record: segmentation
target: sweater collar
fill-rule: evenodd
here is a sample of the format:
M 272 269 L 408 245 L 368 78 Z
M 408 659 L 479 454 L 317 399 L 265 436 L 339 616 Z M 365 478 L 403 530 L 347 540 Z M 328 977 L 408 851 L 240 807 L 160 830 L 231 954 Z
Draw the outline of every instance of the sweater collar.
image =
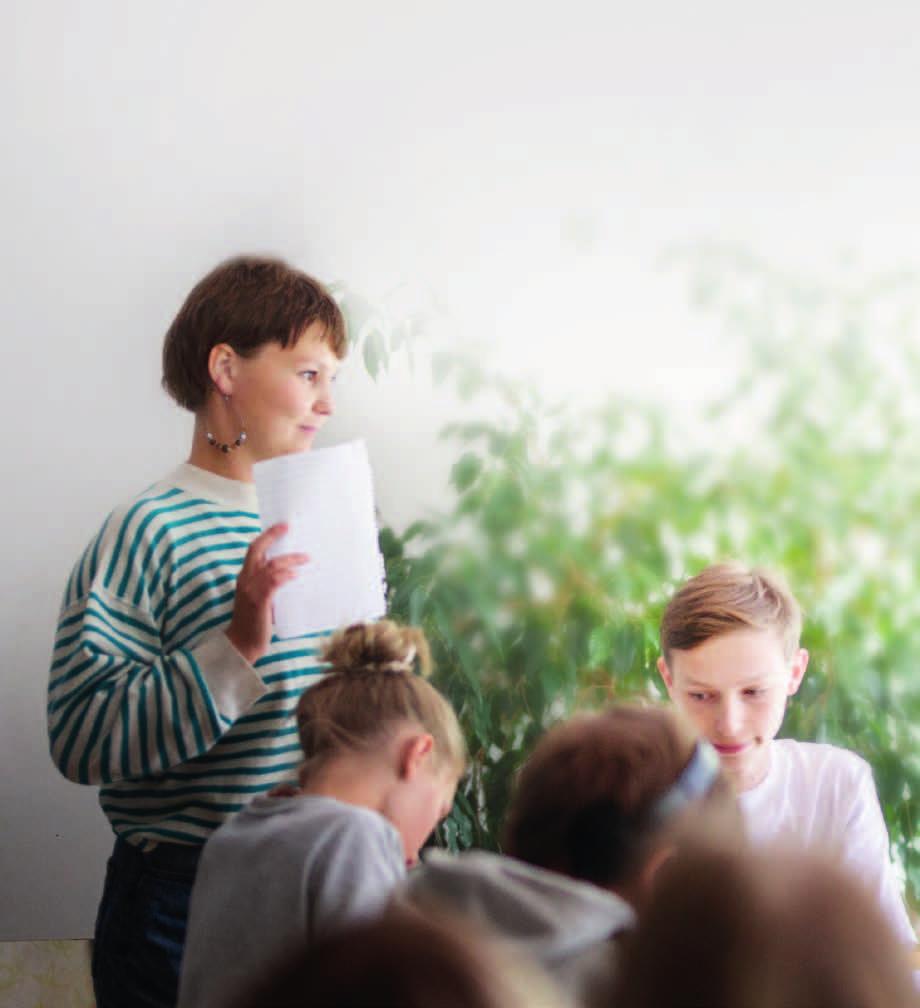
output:
M 167 479 L 169 483 L 190 493 L 229 507 L 259 513 L 255 484 L 232 479 L 218 475 L 186 462 L 178 466 Z

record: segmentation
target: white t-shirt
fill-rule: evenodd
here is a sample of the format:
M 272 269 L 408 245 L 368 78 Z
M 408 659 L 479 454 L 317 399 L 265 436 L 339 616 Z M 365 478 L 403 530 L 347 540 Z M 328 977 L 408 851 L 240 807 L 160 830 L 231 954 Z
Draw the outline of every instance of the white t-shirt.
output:
M 302 947 L 307 941 L 380 913 L 406 872 L 401 839 L 395 827 L 377 812 L 328 797 L 299 795 L 288 797 L 259 796 L 214 832 L 204 847 L 193 888 L 179 990 L 179 1008 L 221 1008 L 261 976 L 259 972 L 287 949 Z
M 875 893 L 896 934 L 905 942 L 917 941 L 904 905 L 900 887 L 890 860 L 888 835 L 869 764 L 856 754 L 835 746 L 784 739 L 771 742 L 771 765 L 766 778 L 753 789 L 741 793 L 739 799 L 749 837 L 756 846 L 773 842 L 823 848 L 838 856 Z

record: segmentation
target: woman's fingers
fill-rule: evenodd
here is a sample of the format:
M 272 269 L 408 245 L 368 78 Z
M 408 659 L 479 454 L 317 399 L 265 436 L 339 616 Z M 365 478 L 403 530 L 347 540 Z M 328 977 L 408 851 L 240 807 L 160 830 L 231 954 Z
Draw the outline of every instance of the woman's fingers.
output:
M 266 551 L 287 532 L 287 525 L 279 522 L 252 540 L 237 580 L 233 614 L 226 634 L 236 648 L 249 662 L 254 662 L 265 653 L 270 643 L 273 621 L 271 604 L 274 595 L 280 587 L 295 579 L 302 566 L 310 560 L 307 554 L 291 552 L 268 558 Z
M 281 522 L 268 528 L 253 539 L 249 546 L 244 564 L 250 562 L 255 566 L 260 566 L 265 560 L 268 549 L 288 532 L 288 524 Z

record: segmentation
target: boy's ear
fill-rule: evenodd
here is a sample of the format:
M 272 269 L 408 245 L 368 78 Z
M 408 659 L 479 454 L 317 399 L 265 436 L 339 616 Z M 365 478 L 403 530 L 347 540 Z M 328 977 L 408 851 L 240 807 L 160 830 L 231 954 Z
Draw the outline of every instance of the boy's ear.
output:
M 405 779 L 412 779 L 421 768 L 434 747 L 433 737 L 429 732 L 416 735 L 412 735 L 405 739 L 401 747 L 399 755 L 399 777 Z
M 657 660 L 657 667 L 663 681 L 669 694 L 673 697 L 672 691 L 673 687 L 673 677 L 663 656 Z
M 233 385 L 236 374 L 237 353 L 227 343 L 220 343 L 211 348 L 208 358 L 208 367 L 209 375 L 215 387 L 222 396 L 233 395 Z
M 809 658 L 809 654 L 807 650 L 803 648 L 799 648 L 793 658 L 790 667 L 790 678 L 787 687 L 787 695 L 792 696 L 798 691 L 807 668 Z

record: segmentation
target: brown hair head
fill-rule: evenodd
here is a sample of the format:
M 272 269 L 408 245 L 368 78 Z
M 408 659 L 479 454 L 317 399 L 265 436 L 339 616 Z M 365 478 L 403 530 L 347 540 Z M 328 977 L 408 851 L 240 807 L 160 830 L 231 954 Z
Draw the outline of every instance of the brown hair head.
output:
M 668 825 L 655 814 L 659 801 L 673 786 L 695 752 L 696 740 L 691 730 L 669 709 L 623 704 L 599 713 L 577 715 L 547 732 L 522 768 L 505 825 L 504 846 L 506 852 L 529 863 L 606 887 L 618 887 L 628 882 L 641 865 L 656 840 L 661 840 Z M 730 787 L 719 770 L 707 795 L 697 802 L 720 814 L 727 811 L 725 828 L 740 832 L 740 820 Z
M 421 913 L 403 905 L 393 907 L 375 921 L 358 924 L 301 949 L 290 950 L 233 1008 L 381 1008 L 386 1005 L 404 1008 L 560 1008 L 565 1003 L 543 979 L 522 962 L 505 957 L 504 950 L 486 942 L 467 922 Z
M 323 659 L 331 666 L 325 678 L 305 691 L 298 702 L 297 715 L 300 740 L 306 761 L 305 772 L 343 751 L 365 751 L 375 746 L 401 724 L 414 723 L 432 736 L 438 762 L 462 769 L 466 760 L 465 744 L 457 718 L 448 701 L 425 678 L 431 671 L 430 649 L 421 629 L 401 626 L 388 619 L 373 623 L 357 623 L 337 632 L 324 648 Z M 417 661 L 422 676 L 413 672 Z
M 750 568 L 734 563 L 711 565 L 681 586 L 669 602 L 662 617 L 660 632 L 661 649 L 665 662 L 669 662 L 672 650 L 691 650 L 710 639 L 735 631 L 748 629 L 773 631 L 777 635 L 787 661 L 792 659 L 799 645 L 802 623 L 801 608 L 781 576 L 759 568 Z
M 251 357 L 264 345 L 272 341 L 285 348 L 296 342 L 308 326 L 318 321 L 322 326 L 325 340 L 337 357 L 344 358 L 347 348 L 344 318 L 334 299 L 318 281 L 278 259 L 242 255 L 223 262 L 196 284 L 187 297 L 166 334 L 162 357 L 162 386 L 179 405 L 193 412 L 199 411 L 205 404 L 212 384 L 208 368 L 209 355 L 214 346 L 225 342 L 242 357 Z
M 615 1003 L 634 1008 L 683 1008 L 692 1004 L 717 1008 L 905 1008 L 917 1004 L 907 955 L 883 918 L 876 901 L 855 878 L 821 855 L 731 852 L 713 847 L 681 852 L 657 875 L 654 893 L 625 952 L 621 991 Z

